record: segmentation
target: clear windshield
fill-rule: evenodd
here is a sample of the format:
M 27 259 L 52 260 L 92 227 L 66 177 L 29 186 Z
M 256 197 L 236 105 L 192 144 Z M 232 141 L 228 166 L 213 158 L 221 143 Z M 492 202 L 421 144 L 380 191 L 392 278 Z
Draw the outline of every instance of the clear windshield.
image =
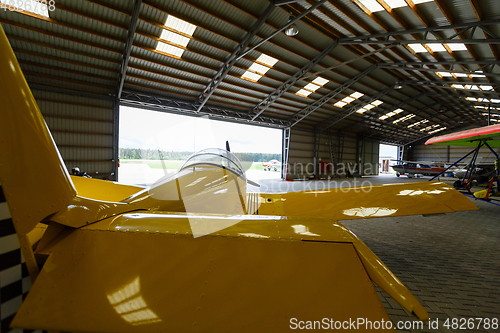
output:
M 190 156 L 181 167 L 179 171 L 183 170 L 190 167 L 204 164 L 220 166 L 230 170 L 234 172 L 243 178 L 245 178 L 245 173 L 243 168 L 239 160 L 236 156 L 229 152 L 222 149 L 212 148 L 208 149 L 202 150 Z

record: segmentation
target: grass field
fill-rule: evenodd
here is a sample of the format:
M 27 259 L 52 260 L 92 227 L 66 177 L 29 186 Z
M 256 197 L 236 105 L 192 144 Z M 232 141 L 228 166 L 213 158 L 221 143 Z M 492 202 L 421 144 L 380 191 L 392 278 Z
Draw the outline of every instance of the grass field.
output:
M 120 162 L 122 164 L 139 164 L 143 163 L 147 164 L 150 168 L 157 169 L 179 169 L 185 161 L 175 160 L 166 160 L 162 161 L 158 160 L 131 160 L 121 159 Z M 264 170 L 263 166 L 259 165 L 254 162 L 248 169 L 248 163 L 243 162 L 243 167 L 247 170 Z

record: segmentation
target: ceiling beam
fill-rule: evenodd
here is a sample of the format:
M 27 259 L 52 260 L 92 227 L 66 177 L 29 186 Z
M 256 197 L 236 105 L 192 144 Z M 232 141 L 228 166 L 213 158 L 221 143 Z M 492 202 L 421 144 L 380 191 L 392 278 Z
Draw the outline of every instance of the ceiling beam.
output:
M 498 20 L 484 20 L 482 21 L 469 22 L 465 23 L 454 24 L 443 26 L 437 26 L 417 29 L 413 29 L 398 31 L 390 31 L 385 33 L 381 33 L 375 34 L 358 36 L 342 38 L 340 42 L 345 43 L 366 40 L 366 39 L 379 38 L 379 37 L 386 38 L 403 35 L 414 34 L 423 33 L 421 34 L 429 33 L 446 30 L 455 29 L 470 29 L 476 27 L 481 27 L 485 26 L 498 24 Z M 405 41 L 413 43 L 419 41 L 407 40 L 397 40 L 400 42 L 405 42 Z M 462 33 L 466 31 L 465 30 L 460 32 Z M 460 42 L 464 42 L 461 39 Z
M 337 41 L 335 41 L 313 59 L 304 66 L 287 80 L 278 87 L 273 91 L 265 98 L 254 107 L 250 114 L 253 120 L 254 119 L 262 114 L 265 110 L 285 93 L 291 87 L 306 74 L 338 45 Z
M 250 42 L 272 12 L 276 7 L 274 3 L 270 3 L 263 13 L 246 34 L 242 40 L 237 46 L 232 53 L 226 60 L 222 66 L 198 97 L 197 101 L 199 104 L 197 111 L 198 112 L 203 108 L 213 93 L 224 79 L 237 60 L 242 56 Z
M 367 102 L 363 102 L 359 105 L 353 106 L 325 120 L 316 126 L 319 131 L 322 132 L 329 128 L 340 121 L 346 118 L 355 113 L 356 110 L 369 104 L 392 91 L 394 88 L 394 86 L 391 86 L 378 93 L 374 96 Z
M 201 116 L 205 115 L 212 119 L 256 125 L 277 128 L 284 128 L 289 127 L 290 123 L 286 119 L 267 116 L 260 116 L 254 120 L 250 118 L 247 112 L 234 109 L 205 106 L 201 111 L 197 111 L 197 104 L 190 102 L 172 99 L 168 97 L 131 91 L 125 89 L 122 93 L 122 98 L 119 104 L 130 106 L 156 110 L 193 116 Z
M 332 91 L 318 100 L 315 101 L 311 104 L 296 113 L 296 114 L 289 118 L 292 127 L 294 126 L 326 103 L 339 94 L 350 87 L 355 83 L 364 77 L 377 68 L 376 64 L 368 68 L 364 71 L 353 78 Z
M 128 34 L 127 39 L 125 44 L 123 56 L 120 68 L 118 83 L 116 98 L 119 100 L 122 92 L 128 65 L 135 35 L 135 31 L 138 23 L 138 19 L 142 2 L 142 0 L 135 0 L 133 9 L 128 30 Z

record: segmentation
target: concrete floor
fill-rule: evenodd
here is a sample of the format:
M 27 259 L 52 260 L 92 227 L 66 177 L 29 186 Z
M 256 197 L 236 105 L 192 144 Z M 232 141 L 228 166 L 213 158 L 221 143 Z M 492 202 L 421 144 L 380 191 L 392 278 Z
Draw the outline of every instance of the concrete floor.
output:
M 480 329 L 448 329 L 444 326 L 446 319 L 457 318 L 486 318 L 500 320 L 500 207 L 483 201 L 471 199 L 480 210 L 453 213 L 424 217 L 420 215 L 414 216 L 340 221 L 366 243 L 408 288 L 414 294 L 429 313 L 433 323 L 438 319 L 438 329 L 429 329 L 429 323 L 423 323 L 424 329 L 399 330 L 399 332 L 500 332 L 500 329 L 486 329 L 482 324 Z M 315 181 L 282 182 L 278 180 L 262 180 L 260 192 L 283 192 L 357 185 L 368 182 L 372 185 L 421 181 L 427 181 L 430 177 L 412 179 L 391 175 L 365 177 L 355 180 Z M 415 318 L 409 315 L 394 301 L 386 294 L 378 289 L 379 295 L 394 324 L 401 322 L 411 325 L 418 325 Z M 451 184 L 457 179 L 449 178 L 441 178 L 447 183 Z M 473 319 L 477 326 L 479 320 Z

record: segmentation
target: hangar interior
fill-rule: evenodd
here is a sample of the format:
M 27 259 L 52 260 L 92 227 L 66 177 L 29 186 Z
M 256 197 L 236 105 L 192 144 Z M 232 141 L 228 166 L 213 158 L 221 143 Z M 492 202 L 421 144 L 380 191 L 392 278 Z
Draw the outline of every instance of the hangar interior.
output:
M 462 147 L 426 147 L 423 142 L 433 136 L 500 122 L 500 7 L 497 0 L 174 0 L 55 0 L 43 5 L 35 1 L 23 1 L 23 8 L 14 8 L 10 0 L 0 0 L 0 21 L 67 168 L 79 167 L 95 178 L 117 180 L 118 169 L 119 107 L 125 106 L 281 129 L 283 133 L 283 179 L 305 176 L 295 165 L 318 164 L 322 161 L 355 165 L 358 176 L 378 175 L 379 143 L 398 145 L 401 159 L 454 161 L 468 150 Z M 500 286 L 488 280 L 477 293 L 459 288 L 451 291 L 454 296 L 431 296 L 434 287 L 422 288 L 416 281 L 411 291 L 424 290 L 422 298 L 431 297 L 432 310 L 440 315 L 500 317 Z M 498 223 L 491 225 L 484 221 L 498 221 L 498 207 L 479 203 L 482 216 L 480 238 L 487 243 L 489 267 L 481 277 L 500 277 Z M 19 280 L 2 280 L 2 333 L 30 285 L 24 264 L 15 267 L 10 276 L 23 274 Z M 428 234 L 419 241 L 415 254 L 437 244 Z M 464 226 L 475 221 L 475 212 L 468 212 L 456 222 Z M 475 277 L 472 273 L 454 282 L 475 284 Z M 378 237 L 366 235 L 384 251 L 390 251 Z M 432 220 L 438 224 L 453 219 L 452 215 Z M 402 273 L 407 284 L 415 271 Z M 400 308 L 389 315 L 405 316 Z M 485 147 L 479 156 L 489 158 L 489 153 Z M 456 300 L 466 293 L 469 303 Z M 393 265 L 403 264 L 402 259 L 397 257 Z M 404 235 L 403 222 L 396 229 Z M 484 260 L 478 252 L 474 252 L 478 261 Z M 449 271 L 446 279 L 454 279 Z M 426 220 L 428 231 L 433 229 Z

